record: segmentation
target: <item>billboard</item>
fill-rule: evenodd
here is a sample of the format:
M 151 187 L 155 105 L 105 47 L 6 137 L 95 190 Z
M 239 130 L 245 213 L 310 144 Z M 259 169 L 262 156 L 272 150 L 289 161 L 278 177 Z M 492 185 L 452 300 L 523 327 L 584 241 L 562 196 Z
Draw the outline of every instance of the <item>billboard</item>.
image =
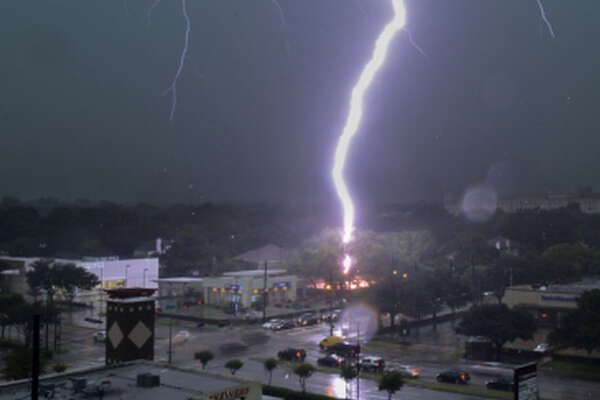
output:
M 539 393 L 537 381 L 537 363 L 533 362 L 533 363 L 526 364 L 519 366 L 514 369 L 514 400 L 539 400 Z

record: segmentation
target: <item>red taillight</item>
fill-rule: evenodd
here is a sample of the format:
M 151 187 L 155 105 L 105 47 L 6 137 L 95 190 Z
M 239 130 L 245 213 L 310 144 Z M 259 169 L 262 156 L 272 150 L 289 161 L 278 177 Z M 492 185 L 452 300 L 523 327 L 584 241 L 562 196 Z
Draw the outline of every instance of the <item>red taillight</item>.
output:
M 338 360 L 338 364 L 342 364 L 342 360 Z
M 296 355 L 299 359 L 301 357 L 301 353 L 299 352 L 297 352 Z
M 381 365 L 379 363 L 375 363 L 375 366 L 378 367 Z
M 203 305 L 202 300 L 198 300 L 197 303 L 198 305 L 202 305 L 202 303 Z
M 189 307 L 186 305 L 185 304 L 183 308 L 186 309 Z
M 155 311 L 157 313 L 161 312 L 162 311 L 158 308 L 156 308 Z

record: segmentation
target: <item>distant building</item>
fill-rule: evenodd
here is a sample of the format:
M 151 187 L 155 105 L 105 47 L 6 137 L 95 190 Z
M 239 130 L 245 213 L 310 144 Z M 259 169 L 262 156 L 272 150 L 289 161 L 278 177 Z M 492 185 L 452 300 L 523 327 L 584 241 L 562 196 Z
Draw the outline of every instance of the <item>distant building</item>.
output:
M 184 297 L 193 293 L 203 293 L 203 279 L 196 277 L 171 277 L 169 278 L 160 278 L 153 281 L 158 284 L 159 290 L 159 297 Z
M 269 244 L 260 248 L 251 250 L 234 257 L 235 260 L 244 262 L 258 267 L 259 268 L 263 268 L 266 262 L 269 268 L 276 267 L 283 265 L 288 255 L 288 251 L 274 244 Z
M 600 213 L 600 193 L 594 193 L 589 187 L 581 190 L 573 194 L 542 194 L 518 195 L 507 197 L 498 197 L 497 202 L 496 209 L 501 210 L 506 213 L 513 213 L 524 210 L 530 210 L 534 209 L 549 210 L 565 207 L 572 203 L 578 204 L 582 212 L 591 214 Z M 444 207 L 449 214 L 456 215 L 462 214 L 462 203 L 463 199 L 453 194 L 448 193 L 444 195 Z M 471 206 L 476 208 L 478 204 L 471 204 Z M 488 206 L 486 204 L 481 206 Z
M 134 400 L 175 399 L 198 400 L 233 400 L 237 399 L 258 400 L 262 399 L 262 387 L 261 383 L 230 375 L 226 375 L 194 369 L 187 369 L 146 361 L 140 361 L 113 366 L 87 369 L 40 379 L 39 398 L 54 399 L 123 399 Z M 7 400 L 31 398 L 31 384 L 30 379 L 0 384 L 0 400 Z
M 158 286 L 155 281 L 158 278 L 159 258 L 121 259 L 111 257 L 109 258 L 100 258 L 80 260 L 66 259 L 52 259 L 57 263 L 71 263 L 86 269 L 91 273 L 97 276 L 100 282 L 99 289 L 113 289 L 123 287 L 131 288 L 132 287 L 157 288 Z M 37 257 L 4 257 L 0 256 L 0 260 L 7 262 L 10 266 L 10 270 L 3 274 L 7 279 L 5 290 L 11 292 L 26 295 L 29 291 L 25 276 L 26 272 L 32 269 L 32 265 L 41 258 Z
M 500 253 L 513 256 L 519 256 L 520 245 L 515 241 L 502 236 L 498 236 L 491 239 L 487 240 L 487 243 L 491 246 L 497 249 Z
M 174 241 L 170 240 L 166 240 L 161 238 L 157 238 L 157 239 L 150 241 L 144 243 L 138 247 L 134 251 L 134 257 L 154 257 L 159 256 L 165 254 L 171 247 Z
M 554 325 L 564 313 L 573 310 L 577 308 L 576 302 L 578 298 L 585 290 L 600 289 L 600 280 L 584 280 L 576 283 L 544 286 L 539 288 L 535 288 L 528 285 L 523 285 L 508 287 L 505 291 L 503 302 L 510 307 L 522 307 L 527 309 L 533 313 L 540 325 Z
M 267 303 L 272 304 L 283 303 L 289 301 L 295 301 L 297 297 L 298 278 L 294 275 L 287 274 L 287 270 L 275 269 L 267 269 L 267 278 L 265 287 L 264 270 L 253 270 L 229 272 L 224 273 L 222 277 L 207 277 L 203 278 L 203 296 L 205 303 L 219 306 L 236 305 L 241 308 L 248 308 L 257 302 L 262 301 L 263 295 L 265 288 L 267 292 Z

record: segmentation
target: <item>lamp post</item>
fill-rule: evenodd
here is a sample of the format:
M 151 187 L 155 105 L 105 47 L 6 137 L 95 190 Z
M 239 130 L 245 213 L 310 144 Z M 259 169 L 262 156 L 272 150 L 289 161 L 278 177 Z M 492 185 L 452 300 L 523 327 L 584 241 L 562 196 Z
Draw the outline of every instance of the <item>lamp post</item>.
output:
M 146 271 L 148 271 L 148 268 L 145 268 L 143 271 L 143 288 L 146 288 Z

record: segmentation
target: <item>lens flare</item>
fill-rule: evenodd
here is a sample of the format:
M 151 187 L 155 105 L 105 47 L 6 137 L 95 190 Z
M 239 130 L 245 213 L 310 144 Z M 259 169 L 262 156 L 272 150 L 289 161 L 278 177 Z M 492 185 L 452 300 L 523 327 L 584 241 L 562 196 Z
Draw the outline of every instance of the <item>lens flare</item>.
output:
M 347 254 L 346 254 L 343 261 L 343 273 L 344 275 L 348 274 L 352 265 L 352 261 L 351 257 Z

